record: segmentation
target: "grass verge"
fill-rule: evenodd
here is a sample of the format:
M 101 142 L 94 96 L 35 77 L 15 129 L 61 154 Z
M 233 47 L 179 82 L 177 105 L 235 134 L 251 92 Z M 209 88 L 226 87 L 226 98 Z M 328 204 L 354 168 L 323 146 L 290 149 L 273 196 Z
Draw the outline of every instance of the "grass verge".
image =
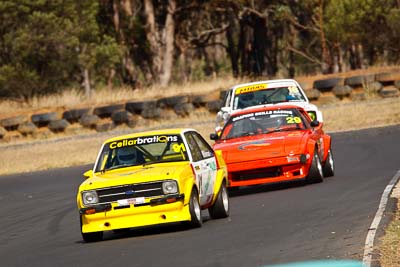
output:
M 385 230 L 385 235 L 380 239 L 381 243 L 379 247 L 380 257 L 380 267 L 396 267 L 400 266 L 400 200 L 399 202 L 400 194 L 400 187 L 398 184 L 395 189 L 394 189 L 391 196 L 397 198 L 397 209 L 394 215 L 392 220 L 389 225 Z

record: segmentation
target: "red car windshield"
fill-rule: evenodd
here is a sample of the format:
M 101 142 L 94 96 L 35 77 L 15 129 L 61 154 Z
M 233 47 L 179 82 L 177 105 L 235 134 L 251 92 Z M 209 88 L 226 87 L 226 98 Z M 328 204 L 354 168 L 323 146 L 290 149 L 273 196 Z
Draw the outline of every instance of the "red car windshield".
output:
M 231 117 L 222 131 L 220 139 L 224 140 L 239 137 L 252 135 L 263 134 L 280 131 L 289 131 L 306 129 L 304 118 L 297 109 L 286 109 L 282 110 L 266 110 L 258 112 L 253 112 Z

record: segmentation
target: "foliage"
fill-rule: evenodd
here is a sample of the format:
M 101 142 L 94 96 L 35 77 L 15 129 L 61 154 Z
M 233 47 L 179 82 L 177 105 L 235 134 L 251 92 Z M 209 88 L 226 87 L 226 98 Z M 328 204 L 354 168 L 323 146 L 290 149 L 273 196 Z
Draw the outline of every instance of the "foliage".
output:
M 85 78 L 94 86 L 106 84 L 111 88 L 112 84 L 134 86 L 156 84 L 166 72 L 171 72 L 170 82 L 188 82 L 230 72 L 235 76 L 268 77 L 313 74 L 317 72 L 333 72 L 347 69 L 363 68 L 377 64 L 396 64 L 400 58 L 400 6 L 397 0 L 319 0 L 247 1 L 219 0 L 213 1 L 159 0 L 4 0 L 0 2 L 0 97 L 25 98 L 61 91 L 66 88 L 82 86 Z M 172 69 L 165 69 L 163 62 L 168 59 L 173 61 Z M 172 24 L 167 24 L 168 14 L 172 14 Z M 174 29 L 173 34 L 166 36 L 167 28 Z M 173 49 L 168 50 L 166 44 L 172 40 Z M 150 28 L 152 16 L 154 20 L 154 27 Z

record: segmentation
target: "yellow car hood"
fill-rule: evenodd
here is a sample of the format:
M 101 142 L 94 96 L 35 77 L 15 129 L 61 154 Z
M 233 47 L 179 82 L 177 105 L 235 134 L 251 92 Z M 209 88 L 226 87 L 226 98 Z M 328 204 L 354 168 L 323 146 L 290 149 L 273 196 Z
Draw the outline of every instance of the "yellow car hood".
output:
M 188 162 L 181 162 L 177 163 L 162 163 L 154 164 L 146 166 L 136 166 L 107 171 L 104 173 L 95 173 L 92 177 L 87 179 L 81 186 L 81 190 L 85 190 L 130 184 L 139 183 L 149 182 L 161 180 L 172 179 L 177 179 L 181 176 L 183 172 L 190 171 L 190 166 Z

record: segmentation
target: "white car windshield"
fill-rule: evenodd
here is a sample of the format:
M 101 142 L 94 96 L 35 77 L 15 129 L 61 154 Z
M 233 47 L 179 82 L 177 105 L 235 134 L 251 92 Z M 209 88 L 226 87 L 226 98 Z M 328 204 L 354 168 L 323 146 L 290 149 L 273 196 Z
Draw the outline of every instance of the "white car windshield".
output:
M 233 110 L 240 109 L 253 106 L 267 104 L 271 104 L 285 102 L 303 102 L 307 101 L 306 99 L 297 86 L 286 86 L 284 87 L 268 88 L 260 90 L 255 90 L 250 92 L 236 93 L 234 97 L 233 104 Z

